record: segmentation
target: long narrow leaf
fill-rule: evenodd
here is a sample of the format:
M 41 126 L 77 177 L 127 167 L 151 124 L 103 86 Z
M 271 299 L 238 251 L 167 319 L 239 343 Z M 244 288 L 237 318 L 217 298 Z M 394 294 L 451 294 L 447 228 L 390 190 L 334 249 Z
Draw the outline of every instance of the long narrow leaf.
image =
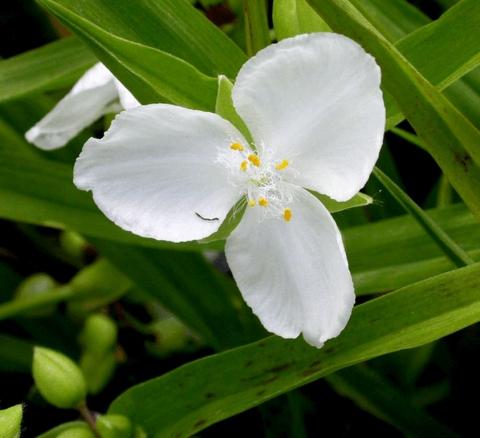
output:
M 69 37 L 5 60 L 0 61 L 0 102 L 17 99 L 30 94 L 53 90 L 69 85 L 81 75 L 85 70 L 96 62 L 94 55 L 77 37 Z
M 280 394 L 341 369 L 368 359 L 402 349 L 415 347 L 447 335 L 480 320 L 480 300 L 477 293 L 480 283 L 480 265 L 476 264 L 413 285 L 356 307 L 345 331 L 337 338 L 328 342 L 322 350 L 316 350 L 302 340 L 288 341 L 273 337 L 190 363 L 162 376 L 129 389 L 112 403 L 109 412 L 128 416 L 153 436 L 184 437 L 191 435 L 211 424 L 252 407 Z
M 430 152 L 474 214 L 480 217 L 480 193 L 477 189 L 480 185 L 480 132 L 456 110 L 454 106 L 419 73 L 397 49 L 376 30 L 348 0 L 309 0 L 311 4 L 333 28 L 357 40 L 376 57 L 383 70 L 383 85 L 394 96 L 402 111 L 416 129 L 418 135 L 428 147 Z
M 434 221 L 394 182 L 378 168 L 374 168 L 374 175 L 382 184 L 397 200 L 405 209 L 408 213 L 412 215 L 439 246 L 448 258 L 458 267 L 462 267 L 474 263 L 468 254 L 464 252 L 462 248 L 458 246 L 438 224 Z

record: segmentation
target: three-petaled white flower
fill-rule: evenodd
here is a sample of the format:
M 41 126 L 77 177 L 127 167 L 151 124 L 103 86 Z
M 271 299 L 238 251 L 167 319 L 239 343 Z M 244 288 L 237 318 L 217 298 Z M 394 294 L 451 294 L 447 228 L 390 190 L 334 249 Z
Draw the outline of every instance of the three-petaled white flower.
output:
M 44 150 L 52 150 L 63 146 L 80 132 L 104 115 L 110 112 L 116 112 L 122 109 L 130 109 L 140 105 L 133 95 L 123 86 L 103 64 L 97 63 L 84 74 L 77 82 L 72 89 L 51 111 L 26 133 L 26 137 L 29 142 Z
M 96 204 L 117 225 L 138 235 L 175 242 L 201 239 L 215 232 L 235 204 L 243 198 L 248 205 L 239 224 L 226 241 L 226 257 L 234 277 L 244 298 L 268 330 L 286 338 L 293 338 L 302 333 L 307 342 L 318 347 L 327 340 L 338 335 L 347 323 L 355 300 L 352 281 L 340 233 L 328 210 L 308 190 L 317 191 L 339 201 L 347 201 L 364 186 L 378 157 L 385 125 L 385 110 L 380 89 L 380 71 L 373 58 L 356 43 L 345 37 L 332 33 L 303 35 L 281 41 L 260 51 L 241 68 L 232 91 L 233 105 L 249 129 L 254 141 L 254 148 L 232 124 L 215 114 L 164 104 L 147 105 L 123 112 L 117 117 L 103 139 L 89 139 L 74 168 L 74 182 L 79 188 L 92 191 Z

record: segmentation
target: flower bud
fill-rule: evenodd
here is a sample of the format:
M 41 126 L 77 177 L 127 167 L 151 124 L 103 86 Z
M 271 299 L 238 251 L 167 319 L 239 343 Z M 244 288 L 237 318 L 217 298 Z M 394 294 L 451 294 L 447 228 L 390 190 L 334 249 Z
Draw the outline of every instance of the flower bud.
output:
M 87 428 L 83 427 L 75 427 L 64 431 L 55 437 L 58 438 L 95 438 L 95 436 L 93 432 Z
M 76 260 L 81 261 L 85 260 L 85 255 L 86 251 L 89 247 L 88 243 L 81 235 L 76 232 L 69 230 L 65 230 L 60 233 L 59 241 L 62 248 L 65 252 Z
M 109 352 L 102 354 L 98 354 L 87 351 L 82 354 L 80 361 L 80 366 L 86 381 L 89 394 L 97 394 L 108 384 L 115 370 L 117 361 L 114 352 Z
M 102 296 L 114 293 L 118 294 L 118 291 L 125 291 L 129 287 L 130 283 L 126 277 L 112 265 L 107 260 L 99 259 L 82 270 L 74 277 L 70 283 L 80 298 L 83 294 L 88 297 L 92 295 L 92 291 L 95 291 Z
M 87 318 L 83 329 L 80 335 L 80 340 L 85 350 L 93 353 L 100 354 L 112 351 L 116 345 L 117 337 L 117 327 L 112 319 L 105 315 L 100 314 L 96 314 Z
M 105 415 L 97 417 L 96 426 L 101 438 L 130 438 L 132 435 L 132 425 L 130 420 L 126 417 L 119 415 Z
M 68 308 L 69 312 L 73 317 L 84 318 L 87 314 L 116 300 L 127 291 L 131 283 L 123 274 L 110 264 L 107 260 L 99 259 L 84 268 L 71 280 L 70 285 L 74 290 L 77 298 L 79 298 L 68 303 Z
M 19 404 L 0 411 L 0 429 L 2 438 L 20 438 L 20 433 L 22 417 L 23 412 L 21 403 Z
M 43 397 L 51 404 L 59 408 L 74 408 L 80 405 L 84 400 L 86 396 L 86 385 L 84 377 L 78 366 L 70 359 L 64 355 L 55 351 L 45 348 L 35 346 L 33 360 L 33 376 L 36 386 Z
M 26 300 L 40 295 L 45 292 L 55 289 L 58 285 L 56 281 L 46 273 L 38 273 L 32 275 L 24 280 L 18 287 L 15 293 L 15 300 Z M 36 317 L 48 316 L 54 312 L 56 305 L 46 305 L 24 313 L 25 316 Z

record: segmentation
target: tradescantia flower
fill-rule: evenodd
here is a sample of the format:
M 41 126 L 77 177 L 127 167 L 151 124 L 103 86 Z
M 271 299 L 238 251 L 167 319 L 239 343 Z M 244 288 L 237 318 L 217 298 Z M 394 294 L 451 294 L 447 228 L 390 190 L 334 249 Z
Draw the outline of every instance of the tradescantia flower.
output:
M 284 40 L 259 52 L 241 68 L 232 91 L 232 99 L 237 112 L 249 129 L 255 146 L 250 145 L 233 125 L 216 114 L 163 104 L 153 104 L 122 112 L 115 120 L 103 139 L 89 139 L 74 168 L 74 182 L 79 188 L 92 191 L 96 204 L 117 225 L 141 236 L 176 242 L 201 239 L 215 232 L 238 200 L 244 200 L 247 205 L 244 215 L 226 242 L 226 257 L 234 277 L 244 298 L 267 329 L 285 338 L 293 338 L 302 333 L 308 343 L 320 347 L 325 341 L 338 335 L 347 323 L 354 303 L 354 290 L 340 233 L 331 215 L 309 190 L 319 192 L 339 201 L 347 201 L 364 186 L 378 157 L 385 125 L 385 110 L 380 89 L 380 71 L 373 58 L 352 40 L 337 34 L 306 34 Z
M 46 150 L 52 150 L 63 146 L 85 128 L 107 113 L 117 111 L 121 109 L 132 109 L 140 104 L 135 98 L 113 75 L 103 64 L 97 63 L 80 78 L 69 93 L 42 119 L 26 133 L 26 139 L 40 148 Z M 119 100 L 120 105 L 116 104 Z

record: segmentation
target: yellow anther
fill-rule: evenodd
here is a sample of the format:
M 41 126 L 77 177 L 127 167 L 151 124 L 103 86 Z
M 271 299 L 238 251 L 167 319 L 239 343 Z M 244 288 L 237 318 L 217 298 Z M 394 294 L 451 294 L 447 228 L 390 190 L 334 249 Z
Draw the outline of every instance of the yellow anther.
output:
M 258 204 L 263 207 L 267 207 L 268 205 L 268 200 L 266 198 L 262 197 L 260 199 L 259 197 Z
M 279 163 L 275 165 L 275 168 L 278 170 L 283 170 L 289 165 L 289 161 L 285 159 Z
M 239 143 L 235 142 L 237 143 L 233 143 L 230 145 L 230 149 L 237 151 L 244 151 L 244 147 Z
M 248 202 L 248 206 L 250 207 L 254 207 L 256 205 L 256 201 L 253 199 L 249 199 Z
M 243 161 L 242 161 L 240 165 L 240 169 L 243 171 L 246 171 L 248 166 L 248 162 L 245 160 Z
M 287 209 L 284 209 L 283 217 L 286 222 L 289 222 L 291 220 L 292 216 L 292 212 L 290 208 L 285 208 Z
M 249 154 L 247 158 L 254 166 L 259 167 L 261 164 L 260 158 L 255 154 Z

